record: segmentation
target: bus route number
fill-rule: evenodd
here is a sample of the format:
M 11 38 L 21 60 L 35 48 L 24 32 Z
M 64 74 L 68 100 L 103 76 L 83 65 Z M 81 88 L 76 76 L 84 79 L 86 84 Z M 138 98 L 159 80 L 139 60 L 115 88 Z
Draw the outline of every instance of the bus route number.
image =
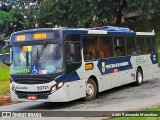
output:
M 47 38 L 47 34 L 45 33 L 38 33 L 34 34 L 34 39 L 37 39 L 35 40 L 40 39 L 46 39 Z
M 37 90 L 49 90 L 49 86 L 39 86 L 38 85 Z
M 27 38 L 26 37 L 25 35 L 19 35 L 17 36 L 16 37 L 17 41 L 23 41 Z

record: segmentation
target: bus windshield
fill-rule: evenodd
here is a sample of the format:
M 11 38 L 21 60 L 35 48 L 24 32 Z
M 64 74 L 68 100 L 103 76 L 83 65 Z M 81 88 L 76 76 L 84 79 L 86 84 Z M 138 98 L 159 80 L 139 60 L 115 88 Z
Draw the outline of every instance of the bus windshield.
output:
M 62 71 L 62 58 L 63 60 L 62 53 L 62 48 L 61 44 L 46 44 L 44 45 L 40 45 L 22 46 L 13 46 L 13 57 L 12 61 L 13 63 L 11 67 L 11 74 L 51 74 L 58 73 Z

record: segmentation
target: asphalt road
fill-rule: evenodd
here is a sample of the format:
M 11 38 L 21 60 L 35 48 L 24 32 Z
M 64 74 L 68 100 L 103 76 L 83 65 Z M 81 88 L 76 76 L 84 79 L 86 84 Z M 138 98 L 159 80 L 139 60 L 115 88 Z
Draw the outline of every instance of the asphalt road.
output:
M 0 107 L 0 111 L 14 111 L 29 110 L 40 111 L 38 110 L 51 111 L 119 111 L 138 110 L 156 106 L 160 106 L 160 68 L 155 74 L 151 75 L 150 76 L 143 84 L 143 85 L 137 87 L 130 84 L 116 88 L 100 93 L 96 99 L 92 101 L 86 102 L 81 99 L 66 103 L 44 103 L 40 102 L 40 103 L 31 102 L 27 102 L 11 105 Z M 87 119 L 85 118 L 76 118 L 79 119 Z M 47 120 L 51 120 L 51 118 L 47 118 Z M 74 119 L 75 120 L 75 118 L 71 118 L 69 119 Z M 67 119 L 65 118 L 60 118 L 63 119 Z M 91 118 L 86 118 L 89 119 L 93 119 Z M 102 118 L 98 118 L 96 119 L 100 119 Z M 9 118 L 6 119 L 9 120 Z M 17 117 L 16 120 L 18 120 Z

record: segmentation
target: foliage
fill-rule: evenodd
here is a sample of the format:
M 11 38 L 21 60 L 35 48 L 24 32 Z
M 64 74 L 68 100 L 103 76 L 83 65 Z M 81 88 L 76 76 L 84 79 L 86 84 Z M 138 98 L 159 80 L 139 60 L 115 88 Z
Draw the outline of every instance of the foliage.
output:
M 150 0 L 146 1 L 142 0 L 98 0 L 95 1 L 91 0 L 10 0 L 8 3 L 11 7 L 10 11 L 0 11 L 0 24 L 1 32 L 6 34 L 7 37 L 13 32 L 24 29 L 29 29 L 39 27 L 53 27 L 57 25 L 59 26 L 74 27 L 89 27 L 107 25 L 117 25 L 130 27 L 135 30 L 143 31 L 147 31 L 153 29 L 160 31 L 159 15 L 157 13 L 160 8 L 160 0 Z M 126 21 L 124 24 L 120 25 L 122 23 L 121 19 L 124 13 L 124 17 L 127 12 L 134 12 L 136 11 L 140 12 L 140 17 L 136 17 L 136 19 L 132 22 Z M 14 26 L 19 26 L 16 24 L 20 24 L 19 28 L 14 28 Z M 114 21 L 120 19 L 120 23 Z M 3 28 L 7 28 L 4 31 Z M 13 25 L 8 24 L 12 23 Z M 2 0 L 5 1 L 7 0 Z M 139 27 L 142 26 L 144 27 Z
M 13 17 L 10 13 L 6 12 L 0 10 L 0 29 L 1 31 L 6 23 L 11 23 L 9 22 L 13 21 L 14 18 Z
M 140 0 L 133 0 L 135 1 L 131 0 L 126 1 L 128 2 L 128 10 L 133 11 L 137 10 L 135 11 L 139 10 L 137 11 L 142 11 L 144 13 L 151 13 L 156 10 L 160 9 L 160 1 L 158 0 L 146 0 L 148 1 Z
M 86 0 L 81 1 L 69 0 L 44 0 L 39 12 L 38 19 L 41 26 L 46 27 L 44 23 L 51 23 L 54 27 L 54 25 L 58 25 L 70 27 L 90 27 L 95 26 L 96 21 L 99 24 L 96 26 L 107 25 L 111 25 L 114 17 L 117 17 L 116 10 L 119 9 L 120 3 L 126 0 L 96 0 L 98 1 Z M 127 3 L 124 4 L 125 11 L 128 12 L 140 11 L 142 13 L 140 19 L 145 19 L 147 20 L 152 18 L 153 13 L 160 9 L 160 1 L 158 0 L 150 0 L 146 1 L 140 0 L 127 0 Z M 94 21 L 93 19 L 94 15 L 96 17 Z M 122 11 L 123 15 L 125 12 L 123 11 Z
M 93 21 L 92 19 L 95 14 L 97 18 L 99 18 L 97 19 L 103 23 L 107 23 L 109 19 L 110 18 L 111 18 L 113 12 L 111 8 L 112 7 L 114 3 L 112 1 L 100 0 L 95 1 L 87 0 L 83 1 L 65 0 L 66 1 L 58 0 L 48 0 L 46 1 L 45 1 L 40 10 L 38 17 L 41 22 L 42 26 L 45 22 L 49 22 L 53 24 L 53 25 L 57 24 L 58 25 L 70 27 L 89 27 L 93 25 Z
M 32 5 L 30 0 L 10 0 L 7 5 L 11 6 L 11 9 L 8 11 L 7 11 L 3 9 L 0 10 L 0 38 L 5 39 L 11 35 L 11 33 L 15 32 L 20 30 L 33 28 L 35 27 L 34 24 L 33 20 L 36 15 L 37 11 L 35 11 L 39 6 L 37 8 L 37 4 L 32 3 Z M 6 4 L 6 0 L 3 0 L 3 4 L 1 4 L 2 7 L 0 7 L 1 8 Z M 41 0 L 34 0 L 35 2 L 40 4 L 41 2 Z

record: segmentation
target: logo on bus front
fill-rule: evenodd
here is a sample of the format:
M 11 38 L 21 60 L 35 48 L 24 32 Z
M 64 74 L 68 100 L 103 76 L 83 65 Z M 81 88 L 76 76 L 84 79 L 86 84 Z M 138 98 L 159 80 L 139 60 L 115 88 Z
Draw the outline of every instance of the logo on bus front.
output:
M 105 69 L 106 65 L 105 62 L 102 62 L 102 71 L 104 74 L 106 67 Z

